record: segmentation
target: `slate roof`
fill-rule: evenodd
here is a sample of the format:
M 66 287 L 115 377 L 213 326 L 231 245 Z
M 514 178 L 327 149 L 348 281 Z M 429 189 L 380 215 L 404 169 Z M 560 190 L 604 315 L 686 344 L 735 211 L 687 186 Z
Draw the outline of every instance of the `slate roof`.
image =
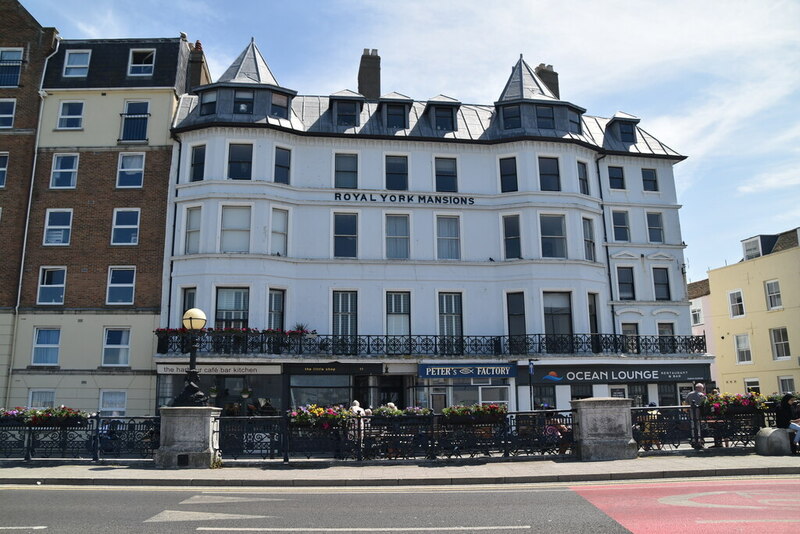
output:
M 261 84 L 279 87 L 279 84 L 269 68 L 267 64 L 252 38 L 251 41 L 237 58 L 228 68 L 217 81 L 217 83 L 232 83 Z
M 56 54 L 48 61 L 43 83 L 44 89 L 120 88 L 153 87 L 175 88 L 177 93 L 185 92 L 189 48 L 181 38 L 162 38 L 158 39 L 118 39 L 62 40 Z M 131 49 L 155 49 L 155 60 L 153 74 L 146 76 L 128 76 L 128 66 Z M 91 50 L 88 73 L 86 77 L 63 77 L 65 56 L 68 50 Z
M 797 247 L 799 246 L 798 239 L 798 233 L 800 233 L 800 227 L 777 234 L 764 234 L 751 237 L 743 240 L 743 242 L 748 241 L 755 238 L 759 239 L 761 246 L 761 255 L 764 256 L 772 253 Z
M 530 66 L 521 57 L 512 69 L 512 72 L 499 98 L 498 103 L 523 100 L 559 100 L 544 83 Z
M 691 300 L 710 294 L 710 285 L 708 279 L 704 279 L 696 282 L 688 283 L 688 298 Z

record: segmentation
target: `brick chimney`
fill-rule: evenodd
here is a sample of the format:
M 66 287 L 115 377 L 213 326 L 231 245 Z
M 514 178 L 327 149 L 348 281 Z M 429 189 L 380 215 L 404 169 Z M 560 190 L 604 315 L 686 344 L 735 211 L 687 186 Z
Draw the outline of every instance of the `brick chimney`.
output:
M 558 73 L 554 71 L 552 65 L 546 65 L 542 63 L 538 65 L 535 69 L 536 74 L 553 94 L 555 97 L 560 99 L 560 95 L 558 77 Z
M 189 43 L 190 50 L 187 68 L 186 90 L 189 91 L 195 87 L 211 83 L 201 42 L 198 39 L 193 45 Z
M 358 92 L 367 98 L 367 100 L 377 101 L 381 95 L 380 80 L 380 57 L 377 49 L 369 49 L 365 48 L 361 57 L 358 76 Z

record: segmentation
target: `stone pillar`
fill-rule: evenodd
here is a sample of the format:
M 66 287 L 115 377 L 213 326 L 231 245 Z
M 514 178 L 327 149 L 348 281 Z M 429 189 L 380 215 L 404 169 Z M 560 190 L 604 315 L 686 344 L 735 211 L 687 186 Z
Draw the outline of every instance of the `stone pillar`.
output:
M 583 461 L 594 461 L 628 459 L 637 458 L 638 447 L 632 436 L 632 420 L 631 415 L 632 399 L 608 398 L 590 398 L 581 400 L 571 401 L 571 405 L 576 411 L 574 425 L 574 437 L 576 445 L 578 458 Z
M 220 460 L 218 438 L 219 416 L 222 410 L 215 407 L 163 407 L 160 411 L 161 418 L 160 447 L 155 452 L 154 458 L 156 466 L 163 469 L 178 468 L 210 468 L 215 466 Z

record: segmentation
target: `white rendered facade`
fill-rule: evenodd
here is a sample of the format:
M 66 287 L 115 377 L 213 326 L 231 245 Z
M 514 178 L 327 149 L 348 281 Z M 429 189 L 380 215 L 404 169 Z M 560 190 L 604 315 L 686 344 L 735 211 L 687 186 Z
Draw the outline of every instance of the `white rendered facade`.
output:
M 278 326 L 269 294 L 279 292 L 283 303 L 281 329 L 303 322 L 322 335 L 371 336 L 500 336 L 620 334 L 634 325 L 638 336 L 691 336 L 689 309 L 682 272 L 683 252 L 672 165 L 683 158 L 659 143 L 658 153 L 616 153 L 588 143 L 601 121 L 610 136 L 614 121 L 584 117 L 580 136 L 552 129 L 549 138 L 522 130 L 515 136 L 494 125 L 476 134 L 460 109 L 455 132 L 418 133 L 435 110 L 435 103 L 405 103 L 410 128 L 384 129 L 376 135 L 365 135 L 368 123 L 383 121 L 387 102 L 363 102 L 356 127 L 336 127 L 336 97 L 293 97 L 290 118 L 258 117 L 260 91 L 268 105 L 270 94 L 286 92 L 273 80 L 240 86 L 257 94 L 252 117 L 223 113 L 224 91 L 237 90 L 235 76 L 225 78 L 206 89 L 215 91 L 217 113 L 205 119 L 198 112 L 203 96 L 184 99 L 175 130 L 180 146 L 174 157 L 170 215 L 164 285 L 162 328 L 179 325 L 187 292 L 194 292 L 194 305 L 206 311 L 212 328 L 226 326 L 220 301 L 230 297 L 226 289 L 247 290 L 246 322 L 235 325 L 261 329 Z M 384 374 L 405 376 L 403 403 L 432 405 L 472 400 L 472 393 L 433 400 L 433 382 L 426 384 L 413 366 L 443 361 L 441 356 L 428 353 L 370 353 L 297 355 L 243 352 L 235 356 L 212 352 L 200 355 L 201 364 L 243 362 L 275 366 L 296 362 L 381 362 Z M 627 363 L 709 363 L 703 356 L 665 349 L 653 357 L 627 344 L 620 350 L 575 354 L 565 360 L 563 346 L 551 360 L 558 366 Z M 525 375 L 529 357 L 548 362 L 548 350 L 519 355 L 463 351 L 446 355 L 448 363 L 509 363 Z M 501 381 L 510 408 L 530 408 L 528 378 L 515 372 Z M 249 179 L 228 179 L 234 151 L 251 150 Z M 406 164 L 405 188 L 387 190 L 387 162 Z M 503 102 L 495 106 L 462 106 L 487 122 L 499 120 Z M 337 161 L 351 164 L 343 175 L 353 186 L 352 162 L 357 161 L 356 188 L 337 186 Z M 614 240 L 614 212 L 626 214 L 628 241 Z M 622 168 L 626 187 L 609 188 L 608 167 Z M 538 101 L 519 100 L 522 107 L 561 102 L 544 87 Z M 291 378 L 284 378 L 283 392 L 262 392 L 288 406 Z M 456 180 L 437 182 L 437 165 L 451 169 L 454 159 Z M 569 386 L 557 385 L 557 407 L 568 408 Z M 305 123 L 308 106 L 325 103 L 313 126 Z M 351 308 L 343 331 L 340 300 L 345 292 Z M 656 191 L 644 191 L 642 169 L 648 169 L 648 179 L 657 178 Z M 243 54 L 245 61 L 263 62 L 253 44 Z M 557 160 L 557 191 L 544 176 L 554 164 Z M 609 396 L 608 383 L 595 383 L 592 394 Z M 204 151 L 202 177 L 198 179 L 198 151 Z M 404 304 L 395 309 L 389 302 L 399 293 Z M 511 159 L 516 169 L 514 188 L 508 171 Z M 366 381 L 374 389 L 382 377 L 370 376 Z M 521 59 L 516 68 L 535 76 Z M 658 392 L 654 384 L 646 385 L 650 398 Z M 385 401 L 369 392 L 369 404 Z M 321 125 L 325 116 L 332 122 L 327 132 Z M 634 278 L 625 278 L 622 296 L 618 276 Z M 157 354 L 157 363 L 172 360 Z

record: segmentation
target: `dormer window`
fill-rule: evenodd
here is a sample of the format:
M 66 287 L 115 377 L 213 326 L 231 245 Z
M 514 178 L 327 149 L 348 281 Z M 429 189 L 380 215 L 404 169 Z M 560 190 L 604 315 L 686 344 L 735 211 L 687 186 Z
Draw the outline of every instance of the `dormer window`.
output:
M 338 101 L 336 104 L 336 111 L 337 117 L 336 122 L 338 126 L 352 127 L 358 125 L 357 121 L 358 115 L 357 111 L 358 107 L 356 102 L 352 101 Z
M 581 115 L 573 110 L 568 110 L 568 127 L 569 127 L 568 131 L 572 133 L 580 134 L 582 133 L 581 126 Z
M 236 90 L 234 94 L 234 113 L 239 114 L 252 114 L 253 110 L 254 96 L 254 91 L 250 90 Z
M 392 129 L 407 129 L 407 115 L 406 106 L 403 104 L 386 104 L 385 110 L 386 116 L 386 127 Z
M 217 95 L 216 91 L 210 91 L 201 94 L 200 101 L 201 101 L 200 108 L 200 115 L 205 115 L 214 114 L 216 111 L 216 107 Z
M 521 110 L 519 105 L 512 105 L 502 107 L 502 113 L 503 129 L 516 129 L 521 128 Z
M 761 251 L 760 242 L 760 238 L 754 238 L 743 242 L 744 255 L 744 259 L 747 260 L 759 257 L 762 255 Z
M 87 50 L 68 50 L 66 53 L 63 76 L 66 77 L 86 77 L 88 73 L 91 52 Z
M 455 130 L 454 112 L 453 108 L 445 106 L 435 106 L 434 111 L 435 129 L 438 130 L 453 131 Z
M 132 76 L 147 76 L 152 75 L 154 71 L 155 53 L 155 49 L 132 49 L 130 52 L 130 56 L 128 74 Z
M 628 143 L 636 143 L 635 125 L 630 122 L 619 122 L 620 141 Z
M 554 107 L 550 106 L 536 106 L 537 127 L 540 129 L 555 129 Z
M 288 114 L 289 98 L 285 95 L 280 94 L 276 93 L 272 93 L 271 102 L 271 106 L 270 115 L 277 118 L 288 119 Z

